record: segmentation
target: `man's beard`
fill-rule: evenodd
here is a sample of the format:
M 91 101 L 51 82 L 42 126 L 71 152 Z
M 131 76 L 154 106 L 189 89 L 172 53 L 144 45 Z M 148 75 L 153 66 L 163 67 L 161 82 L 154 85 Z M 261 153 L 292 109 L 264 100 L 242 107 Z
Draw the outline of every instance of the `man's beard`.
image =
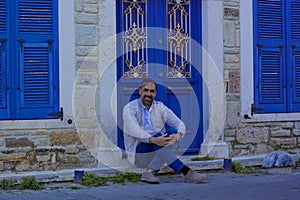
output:
M 148 106 L 152 105 L 153 99 L 154 98 L 150 96 L 146 96 L 146 94 L 143 98 L 143 104 L 146 105 L 150 105 Z

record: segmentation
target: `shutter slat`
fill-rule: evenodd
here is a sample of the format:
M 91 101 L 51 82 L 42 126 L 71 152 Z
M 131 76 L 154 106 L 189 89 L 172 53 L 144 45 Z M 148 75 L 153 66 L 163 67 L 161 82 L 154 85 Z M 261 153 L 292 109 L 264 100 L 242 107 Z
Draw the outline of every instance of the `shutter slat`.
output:
M 7 10 L 6 1 L 7 0 L 0 0 L 0 33 L 6 33 L 6 28 L 7 30 L 6 25 L 7 27 L 6 22 L 7 20 L 6 19 L 7 13 L 6 8 Z
M 261 52 L 261 57 L 260 70 L 259 72 L 261 77 L 259 81 L 261 84 L 261 94 L 259 95 L 261 100 L 260 103 L 282 103 L 283 101 L 282 96 L 283 98 L 281 86 L 282 86 L 282 71 L 281 56 L 280 49 L 278 48 L 272 48 L 265 49 L 263 48 Z
M 298 104 L 300 101 L 300 48 L 296 48 L 294 54 L 294 58 L 293 75 L 293 93 L 293 103 L 297 102 Z
M 281 0 L 274 0 L 270 1 L 262 0 L 257 0 L 257 28 L 258 38 L 265 38 L 282 39 L 283 37 L 283 1 Z
M 0 51 L 0 109 L 1 109 L 5 108 L 6 96 L 6 90 L 5 88 L 6 86 L 5 76 L 6 72 L 5 74 L 6 69 L 5 69 L 3 53 L 4 52 Z M 3 44 L 0 44 L 0 50 L 2 45 Z
M 7 72 L 6 60 L 5 52 L 2 51 L 2 45 L 5 43 L 0 42 L 0 120 L 2 117 L 7 115 L 6 105 L 7 99 L 6 81 L 7 77 Z M 0 0 L 0 38 L 6 39 L 7 29 L 7 4 L 6 0 Z
M 52 97 L 51 86 L 50 84 L 52 80 L 49 73 L 53 70 L 50 69 L 52 65 L 50 59 L 49 54 L 50 54 L 49 50 L 48 43 L 40 44 L 26 44 L 25 42 L 23 52 L 23 71 L 21 75 L 23 74 L 22 81 L 23 85 L 22 89 L 23 93 L 22 102 L 23 106 L 39 107 L 44 106 L 50 106 L 52 103 Z
M 300 39 L 300 1 L 298 0 L 290 0 L 290 4 L 291 20 L 290 25 L 291 23 L 291 39 Z
M 53 31 L 53 5 L 52 0 L 41 0 L 37 1 L 31 0 L 19 0 L 18 9 L 19 16 L 18 17 L 18 21 L 19 33 L 30 33 L 47 34 L 51 34 Z

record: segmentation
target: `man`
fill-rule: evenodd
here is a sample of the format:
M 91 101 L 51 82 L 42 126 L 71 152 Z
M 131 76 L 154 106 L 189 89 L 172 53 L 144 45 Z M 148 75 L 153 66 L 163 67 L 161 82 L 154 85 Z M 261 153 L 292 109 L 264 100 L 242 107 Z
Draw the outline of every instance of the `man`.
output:
M 181 140 L 185 133 L 185 125 L 170 109 L 161 102 L 154 100 L 157 90 L 157 85 L 152 79 L 144 79 L 141 84 L 139 90 L 140 98 L 130 102 L 125 106 L 123 111 L 124 129 L 124 142 L 129 161 L 131 161 L 136 167 L 147 168 L 142 174 L 142 181 L 149 183 L 158 183 L 160 182 L 158 178 L 154 176 L 154 173 L 159 171 L 160 169 L 165 163 L 177 173 L 182 173 L 184 176 L 186 181 L 199 183 L 204 181 L 206 179 L 206 175 L 198 173 L 191 169 L 178 159 L 170 147 Z M 166 124 L 178 131 L 174 133 L 166 133 L 165 124 Z

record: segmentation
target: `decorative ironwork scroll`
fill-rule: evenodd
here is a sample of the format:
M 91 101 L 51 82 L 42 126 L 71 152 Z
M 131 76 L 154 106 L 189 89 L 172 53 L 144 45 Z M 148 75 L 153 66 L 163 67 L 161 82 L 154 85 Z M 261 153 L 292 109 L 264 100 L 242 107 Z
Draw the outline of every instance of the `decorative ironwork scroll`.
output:
M 168 78 L 191 78 L 191 69 L 189 61 L 190 57 L 190 38 L 189 34 L 190 28 L 190 18 L 189 14 L 190 4 L 189 0 L 167 0 L 167 8 L 168 14 L 167 18 L 168 38 Z
M 146 66 L 147 58 L 147 50 L 146 48 L 147 44 L 146 25 L 147 27 L 146 20 L 146 0 L 123 0 L 123 28 L 124 26 L 123 33 L 124 31 L 123 40 L 124 64 L 124 72 L 123 77 L 133 79 L 138 78 L 142 78 L 147 77 L 147 72 L 148 70 Z

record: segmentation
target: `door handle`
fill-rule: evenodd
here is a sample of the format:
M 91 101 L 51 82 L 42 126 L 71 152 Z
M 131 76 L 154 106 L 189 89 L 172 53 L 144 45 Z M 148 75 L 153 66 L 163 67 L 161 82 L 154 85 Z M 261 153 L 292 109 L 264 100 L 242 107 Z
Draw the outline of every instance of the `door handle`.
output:
M 158 44 L 163 44 L 163 40 L 161 39 L 159 39 L 158 42 Z
M 161 79 L 163 76 L 163 72 L 159 72 L 158 75 Z

